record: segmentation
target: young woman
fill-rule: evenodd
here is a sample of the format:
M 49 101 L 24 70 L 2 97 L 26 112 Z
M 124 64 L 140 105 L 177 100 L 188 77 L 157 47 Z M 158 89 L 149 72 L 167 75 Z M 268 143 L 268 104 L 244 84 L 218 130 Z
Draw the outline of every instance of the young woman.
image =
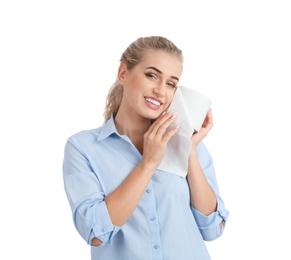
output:
M 105 110 L 105 124 L 96 129 L 82 131 L 71 136 L 66 143 L 63 166 L 63 174 L 66 194 L 72 210 L 74 223 L 78 232 L 91 247 L 91 260 L 137 260 L 166 259 L 201 260 L 210 258 L 204 241 L 214 240 L 222 234 L 228 214 L 219 193 L 212 159 L 202 140 L 213 126 L 211 109 L 207 114 L 201 130 L 194 133 L 191 138 L 192 147 L 188 163 L 188 173 L 186 179 L 171 172 L 167 172 L 157 169 L 162 160 L 168 141 L 179 131 L 179 127 L 167 130 L 175 120 L 175 111 L 168 111 L 182 73 L 183 53 L 169 40 L 163 37 L 154 36 L 139 38 L 127 47 L 121 58 L 116 80 L 109 92 Z

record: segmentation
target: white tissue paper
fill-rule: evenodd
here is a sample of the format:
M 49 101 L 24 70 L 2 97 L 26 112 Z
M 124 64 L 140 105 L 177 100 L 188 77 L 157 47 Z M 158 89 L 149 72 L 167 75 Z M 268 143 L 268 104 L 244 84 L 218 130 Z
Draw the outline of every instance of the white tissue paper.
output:
M 188 169 L 188 160 L 191 149 L 191 141 L 190 139 L 195 130 L 199 131 L 201 128 L 207 113 L 211 107 L 212 101 L 204 95 L 192 89 L 181 86 L 179 86 L 176 91 L 175 95 L 168 110 L 173 110 L 177 117 L 174 123 L 173 122 L 169 128 L 170 130 L 180 124 L 180 130 L 169 141 L 163 158 L 161 163 L 157 169 L 173 173 L 182 177 L 186 177 Z

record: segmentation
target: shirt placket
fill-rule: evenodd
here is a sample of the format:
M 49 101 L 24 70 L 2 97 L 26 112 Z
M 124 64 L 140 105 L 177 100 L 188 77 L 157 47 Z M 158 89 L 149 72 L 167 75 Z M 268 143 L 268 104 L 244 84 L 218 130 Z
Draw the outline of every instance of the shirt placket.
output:
M 147 211 L 146 211 L 150 234 L 151 244 L 152 255 L 154 260 L 162 260 L 162 250 L 160 234 L 160 228 L 157 213 L 156 207 L 155 196 L 153 186 L 151 182 L 150 182 L 146 190 L 146 195 L 148 203 L 147 204 Z

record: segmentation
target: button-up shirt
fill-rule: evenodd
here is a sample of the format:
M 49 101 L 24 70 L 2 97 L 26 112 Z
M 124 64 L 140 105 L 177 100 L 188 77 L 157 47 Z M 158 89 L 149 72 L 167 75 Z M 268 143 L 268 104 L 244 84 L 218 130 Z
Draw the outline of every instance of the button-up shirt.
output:
M 217 196 L 217 210 L 209 216 L 205 216 L 191 205 L 189 187 L 186 179 L 173 173 L 159 170 L 155 171 L 142 197 L 133 213 L 123 226 L 115 226 L 112 222 L 105 201 L 106 196 L 113 192 L 131 172 L 141 160 L 142 156 L 127 136 L 118 134 L 114 123 L 113 116 L 106 123 L 98 128 L 79 132 L 71 136 L 66 142 L 63 165 L 63 174 L 65 190 L 72 212 L 74 225 L 79 233 L 90 246 L 94 236 L 102 241 L 101 246 L 91 246 L 91 260 L 198 260 L 211 259 L 204 241 L 214 240 L 222 234 L 219 225 L 222 221 L 224 227 L 228 214 L 219 192 L 212 159 L 203 142 L 196 147 L 201 166 L 207 179 Z

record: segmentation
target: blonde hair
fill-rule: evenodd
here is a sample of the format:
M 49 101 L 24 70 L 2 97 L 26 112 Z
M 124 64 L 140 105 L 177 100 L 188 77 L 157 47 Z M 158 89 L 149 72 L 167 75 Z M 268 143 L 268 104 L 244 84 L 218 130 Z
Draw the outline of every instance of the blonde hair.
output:
M 133 69 L 144 57 L 149 50 L 160 50 L 175 56 L 183 63 L 183 58 L 182 51 L 175 46 L 171 41 L 163 37 L 159 36 L 150 36 L 146 37 L 141 37 L 129 45 L 123 53 L 121 57 L 120 62 L 125 64 L 128 70 Z M 106 99 L 106 103 L 104 113 L 104 118 L 105 122 L 110 118 L 112 114 L 116 115 L 120 106 L 123 95 L 123 86 L 116 80 L 110 89 Z

